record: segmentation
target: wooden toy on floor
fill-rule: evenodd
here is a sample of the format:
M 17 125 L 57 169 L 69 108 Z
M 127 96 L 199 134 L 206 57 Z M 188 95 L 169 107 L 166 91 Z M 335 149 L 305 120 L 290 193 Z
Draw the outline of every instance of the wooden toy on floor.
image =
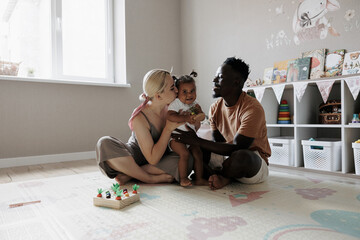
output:
M 129 193 L 127 189 L 120 189 L 120 185 L 117 183 L 111 186 L 108 190 L 98 189 L 98 193 L 96 197 L 93 198 L 93 203 L 95 206 L 112 208 L 117 209 L 121 209 L 131 204 L 140 200 L 140 195 L 138 191 L 139 186 L 136 184 L 133 185 L 133 191 Z M 106 192 L 105 196 L 101 193 Z M 112 195 L 110 191 L 110 190 L 112 190 Z

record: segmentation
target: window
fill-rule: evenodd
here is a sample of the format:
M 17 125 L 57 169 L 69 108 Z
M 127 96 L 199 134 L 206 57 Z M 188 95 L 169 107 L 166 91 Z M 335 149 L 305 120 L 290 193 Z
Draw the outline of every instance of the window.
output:
M 20 77 L 32 77 L 50 79 L 60 79 L 80 81 L 114 83 L 113 56 L 113 0 L 0 0 L 0 75 L 16 75 Z

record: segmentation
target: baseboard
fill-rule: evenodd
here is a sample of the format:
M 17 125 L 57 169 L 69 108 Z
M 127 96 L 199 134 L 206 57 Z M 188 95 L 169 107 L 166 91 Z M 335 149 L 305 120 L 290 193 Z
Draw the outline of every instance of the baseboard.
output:
M 0 168 L 6 168 L 10 167 L 23 166 L 40 164 L 53 163 L 80 160 L 94 159 L 96 155 L 95 156 L 95 151 L 91 151 L 87 152 L 77 152 L 73 153 L 55 154 L 50 155 L 30 156 L 26 157 L 6 158 L 0 159 Z

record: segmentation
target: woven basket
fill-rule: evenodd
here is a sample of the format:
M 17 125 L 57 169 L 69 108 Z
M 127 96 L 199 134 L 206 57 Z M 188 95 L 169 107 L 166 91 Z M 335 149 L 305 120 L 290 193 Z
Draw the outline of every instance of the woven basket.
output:
M 20 63 L 9 62 L 5 61 L 0 61 L 0 75 L 4 75 L 17 76 L 19 68 Z
M 339 100 L 331 100 L 325 104 L 321 104 L 319 107 L 319 122 L 322 124 L 341 124 L 341 101 Z

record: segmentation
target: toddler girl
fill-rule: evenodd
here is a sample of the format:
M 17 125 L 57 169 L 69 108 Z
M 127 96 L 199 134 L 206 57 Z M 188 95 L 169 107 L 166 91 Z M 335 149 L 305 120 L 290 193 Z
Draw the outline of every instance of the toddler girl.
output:
M 205 119 L 205 115 L 196 100 L 196 87 L 194 78 L 192 76 L 196 77 L 197 73 L 193 71 L 190 75 L 186 75 L 182 76 L 178 79 L 174 76 L 176 86 L 178 90 L 178 96 L 169 106 L 167 116 L 168 120 L 175 122 L 187 122 L 186 124 L 196 132 L 200 127 L 200 122 Z M 191 146 L 189 147 L 182 143 L 178 142 L 171 138 L 169 144 L 172 150 L 177 153 L 180 157 L 178 165 L 180 181 L 180 185 L 184 187 L 192 185 L 187 175 L 187 163 L 191 152 L 194 159 L 195 183 L 197 185 L 208 185 L 208 181 L 203 178 L 203 155 L 199 146 Z M 177 128 L 185 131 L 189 130 L 184 125 Z

